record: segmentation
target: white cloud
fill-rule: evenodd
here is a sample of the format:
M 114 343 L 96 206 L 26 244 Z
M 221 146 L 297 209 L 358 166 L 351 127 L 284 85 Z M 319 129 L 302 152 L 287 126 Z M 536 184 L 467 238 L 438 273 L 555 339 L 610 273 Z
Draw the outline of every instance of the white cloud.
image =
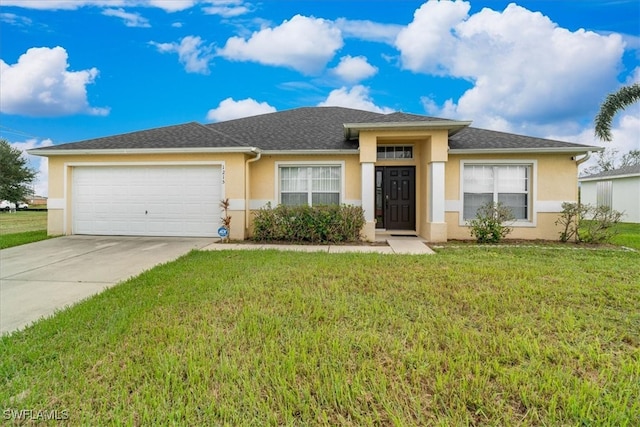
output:
M 313 74 L 319 72 L 343 45 L 341 32 L 327 20 L 297 15 L 289 20 L 285 21 L 279 26 L 272 28 L 265 28 L 252 34 L 250 38 L 246 40 L 240 37 L 232 37 L 228 39 L 225 46 L 217 52 L 229 60 L 244 61 L 253 61 L 268 65 L 289 67 L 306 74 Z
M 197 36 L 186 36 L 178 43 L 164 43 L 150 42 L 150 44 L 156 47 L 159 52 L 164 53 L 177 53 L 179 57 L 179 61 L 184 65 L 187 72 L 192 73 L 209 74 L 209 63 L 213 57 L 211 46 L 203 45 L 202 39 Z
M 151 27 L 148 20 L 137 13 L 130 13 L 121 8 L 117 9 L 106 9 L 102 11 L 102 14 L 106 16 L 118 17 L 124 21 L 127 27 L 134 27 L 147 28 Z
M 396 39 L 396 47 L 400 50 L 403 67 L 412 71 L 443 75 L 449 72 L 447 65 L 442 63 L 450 58 L 454 53 L 458 41 L 451 30 L 466 17 L 470 7 L 469 2 L 453 1 L 439 2 L 429 1 L 415 11 L 413 21 L 406 27 L 401 30 Z
M 146 6 L 148 2 L 148 5 L 148 6 L 155 7 L 165 10 L 167 12 L 175 12 L 185 10 L 190 8 L 194 6 L 197 2 L 197 0 L 147 0 L 149 1 L 141 0 L 132 0 L 133 5 L 140 6 Z
M 2 6 L 13 6 L 32 9 L 49 10 L 73 10 L 87 6 L 107 6 L 116 7 L 125 5 L 125 0 L 2 0 Z
M 388 44 L 393 45 L 399 33 L 403 27 L 401 25 L 391 24 L 383 24 L 365 20 L 349 20 L 345 18 L 340 18 L 335 21 L 335 25 L 340 29 L 344 37 L 350 37 L 368 41 L 385 43 Z
M 101 108 L 91 107 L 88 103 L 86 85 L 94 83 L 99 71 L 95 68 L 79 71 L 66 71 L 69 66 L 67 52 L 63 47 L 48 48 L 30 48 L 25 54 L 21 55 L 16 64 L 10 65 L 0 59 L 0 112 L 8 114 L 17 114 L 31 116 L 60 116 L 76 114 L 105 115 L 109 114 L 109 108 Z
M 0 13 L 0 21 L 11 25 L 18 26 L 31 26 L 32 20 L 28 18 L 11 13 Z
M 2 6 L 13 6 L 32 9 L 49 10 L 75 10 L 84 7 L 156 7 L 164 10 L 167 12 L 174 12 L 184 10 L 192 7 L 199 1 L 195 0 L 2 0 Z
M 602 88 L 615 88 L 624 47 L 622 37 L 616 34 L 605 36 L 582 30 L 572 32 L 558 26 L 542 14 L 511 4 L 502 12 L 486 9 L 468 17 L 469 6 L 468 2 L 435 2 L 429 1 L 416 11 L 413 22 L 399 34 L 397 41 L 403 67 L 415 72 L 462 78 L 473 82 L 474 86 L 468 90 L 456 101 L 452 99 L 443 105 L 441 111 L 449 117 L 474 118 L 474 125 L 483 126 L 489 123 L 517 123 L 536 125 L 553 122 L 558 123 L 591 114 L 596 110 L 603 96 Z
M 543 135 L 544 138 L 571 142 L 575 143 L 602 147 L 609 151 L 617 151 L 616 161 L 618 165 L 622 156 L 632 150 L 640 150 L 640 104 L 637 103 L 618 113 L 614 118 L 611 129 L 612 135 L 612 142 L 602 141 L 596 137 L 593 124 L 583 128 L 573 133 L 567 132 L 560 133 L 556 132 L 550 133 Z M 584 170 L 589 167 L 596 165 L 596 159 L 593 155 L 590 160 L 582 164 L 580 169 Z
M 373 76 L 378 72 L 378 68 L 369 64 L 366 57 L 362 56 L 353 57 L 349 55 L 342 57 L 337 67 L 332 70 L 334 74 L 335 74 L 345 81 L 352 83 L 366 79 Z
M 345 87 L 331 91 L 326 100 L 318 104 L 318 106 L 336 106 L 357 109 L 386 114 L 395 111 L 389 108 L 376 106 L 370 96 L 368 87 L 357 85 L 349 89 Z
M 206 120 L 218 122 L 269 113 L 276 112 L 276 108 L 265 102 L 259 102 L 251 98 L 237 101 L 231 98 L 227 98 L 219 103 L 218 107 L 208 111 Z
M 37 171 L 36 179 L 33 183 L 34 191 L 36 195 L 44 196 L 48 196 L 48 160 L 44 157 L 29 155 L 26 150 L 37 148 L 46 147 L 53 145 L 52 139 L 42 139 L 33 138 L 25 141 L 17 142 L 10 142 L 11 146 L 18 149 L 23 152 L 23 156 L 27 159 L 29 167 Z
M 250 5 L 241 0 L 209 0 L 210 6 L 203 7 L 203 10 L 206 14 L 217 15 L 228 18 L 239 16 L 247 13 L 252 10 Z

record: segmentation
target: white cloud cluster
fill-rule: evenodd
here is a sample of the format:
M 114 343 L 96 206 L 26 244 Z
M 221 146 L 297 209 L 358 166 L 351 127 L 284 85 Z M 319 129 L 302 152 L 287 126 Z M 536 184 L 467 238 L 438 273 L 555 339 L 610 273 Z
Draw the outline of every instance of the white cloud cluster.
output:
M 132 27 L 147 28 L 151 27 L 148 20 L 140 15 L 139 13 L 133 13 L 127 12 L 121 8 L 116 9 L 106 9 L 102 11 L 102 15 L 116 17 L 122 19 L 127 27 Z
M 221 16 L 225 18 L 231 18 L 246 14 L 252 10 L 249 4 L 244 2 L 243 0 L 208 0 L 208 6 L 203 7 L 203 11 L 207 14 Z
M 440 113 L 452 117 L 473 118 L 476 125 L 494 127 L 501 124 L 519 122 L 538 124 L 552 121 L 556 122 L 590 113 L 598 106 L 603 96 L 602 88 L 614 88 L 624 47 L 622 37 L 616 34 L 605 36 L 582 30 L 572 32 L 559 27 L 542 14 L 511 4 L 502 12 L 485 9 L 469 17 L 469 3 L 464 1 L 444 2 L 428 1 L 415 12 L 413 22 L 400 32 L 396 42 L 404 68 L 416 72 L 462 78 L 473 82 L 474 87 L 466 91 L 457 101 L 449 100 L 441 109 Z
M 159 52 L 164 53 L 177 53 L 180 61 L 184 66 L 187 72 L 192 73 L 209 74 L 209 63 L 213 58 L 211 46 L 205 45 L 200 37 L 196 36 L 186 36 L 178 43 L 164 43 L 150 42 L 150 44 L 156 47 Z
M 18 26 L 27 26 L 27 27 L 32 25 L 32 20 L 26 17 L 21 16 L 11 13 L 0 13 L 0 21 L 11 25 Z
M 32 9 L 49 10 L 75 10 L 84 7 L 108 7 L 112 8 L 125 7 L 156 7 L 164 10 L 168 12 L 174 12 L 184 10 L 193 7 L 197 2 L 197 0 L 2 0 L 2 6 L 13 6 Z
M 369 88 L 361 85 L 357 85 L 349 89 L 344 87 L 331 91 L 326 100 L 318 104 L 318 106 L 336 106 L 357 109 L 386 114 L 394 111 L 388 108 L 375 105 L 369 93 Z
M 219 49 L 218 54 L 230 60 L 237 61 L 252 61 L 267 65 L 289 67 L 306 74 L 314 74 L 320 72 L 333 57 L 338 49 L 344 46 L 340 30 L 327 20 L 297 15 L 274 28 L 264 28 L 253 33 L 250 38 L 234 37 L 229 38 L 223 48 Z
M 388 44 L 393 45 L 399 33 L 404 28 L 400 25 L 394 24 L 384 24 L 366 20 L 349 20 L 344 18 L 340 18 L 335 21 L 335 25 L 340 29 L 344 37 L 350 37 L 368 41 L 385 43 Z
M 207 120 L 217 122 L 264 114 L 269 113 L 276 112 L 276 108 L 265 102 L 259 102 L 251 98 L 236 101 L 232 98 L 227 98 L 219 103 L 218 107 L 210 110 L 207 114 Z
M 43 0 L 2 0 L 2 6 L 13 6 L 31 9 L 48 10 L 75 10 L 87 6 L 123 6 L 126 2 L 122 0 Z
M 105 115 L 109 114 L 109 108 L 101 108 L 91 107 L 88 103 L 86 85 L 94 83 L 99 71 L 95 68 L 79 71 L 67 71 L 69 66 L 67 52 L 63 47 L 48 48 L 30 48 L 25 54 L 21 55 L 16 64 L 10 65 L 0 59 L 0 112 L 8 114 L 18 114 L 30 116 L 60 116 L 76 114 Z
M 357 82 L 373 76 L 378 72 L 378 68 L 368 63 L 367 58 L 362 56 L 353 57 L 349 55 L 342 57 L 337 67 L 333 68 L 333 73 L 335 74 L 343 80 L 352 83 Z

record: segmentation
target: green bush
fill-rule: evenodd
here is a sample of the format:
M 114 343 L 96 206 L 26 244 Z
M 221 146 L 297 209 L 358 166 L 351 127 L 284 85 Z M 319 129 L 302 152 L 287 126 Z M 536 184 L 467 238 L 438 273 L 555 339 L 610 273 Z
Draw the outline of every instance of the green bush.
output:
M 513 230 L 504 223 L 513 221 L 514 219 L 511 209 L 503 205 L 500 202 L 496 203 L 490 202 L 478 208 L 475 218 L 467 222 L 470 227 L 470 233 L 472 237 L 475 237 L 478 243 L 498 243 Z
M 280 205 L 275 208 L 268 206 L 259 210 L 254 219 L 254 240 L 263 241 L 275 241 L 325 243 L 334 243 L 356 241 L 360 240 L 360 231 L 365 224 L 363 208 L 359 207 L 346 205 L 337 205 L 313 207 L 305 206 L 288 206 Z
M 616 233 L 616 226 L 624 214 L 614 210 L 606 206 L 601 206 L 595 207 L 589 204 L 583 205 L 575 203 L 564 202 L 562 205 L 563 210 L 555 225 L 562 225 L 563 229 L 560 233 L 560 241 L 566 242 L 573 238 L 576 243 L 582 242 L 589 243 L 609 243 Z
M 580 239 L 587 243 L 609 243 L 616 233 L 616 227 L 623 215 L 623 213 L 612 209 L 607 206 L 600 206 L 596 207 L 590 207 L 589 213 L 592 219 L 588 221 L 582 221 L 580 224 Z
M 576 243 L 580 241 L 579 229 L 581 220 L 589 210 L 589 205 L 582 205 L 577 203 L 563 202 L 562 205 L 562 211 L 560 217 L 556 220 L 555 224 L 564 227 L 560 233 L 560 242 L 567 242 L 572 239 L 574 239 Z

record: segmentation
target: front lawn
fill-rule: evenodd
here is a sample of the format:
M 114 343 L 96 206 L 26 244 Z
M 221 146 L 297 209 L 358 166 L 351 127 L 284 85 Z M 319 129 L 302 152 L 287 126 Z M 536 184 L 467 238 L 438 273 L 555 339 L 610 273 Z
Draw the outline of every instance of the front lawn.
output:
M 615 225 L 617 234 L 612 238 L 612 243 L 618 245 L 633 248 L 640 250 L 640 223 L 619 223 Z
M 0 249 L 2 249 L 43 240 L 48 238 L 47 233 L 47 211 L 19 211 L 12 213 L 4 212 L 0 213 Z
M 7 415 L 24 408 L 56 412 L 73 425 L 104 425 L 116 423 L 136 425 L 390 425 L 637 425 L 640 415 L 640 253 L 589 249 L 459 247 L 441 249 L 436 256 L 411 256 L 250 251 L 193 252 L 175 262 L 160 266 L 19 333 L 0 339 L 0 409 Z

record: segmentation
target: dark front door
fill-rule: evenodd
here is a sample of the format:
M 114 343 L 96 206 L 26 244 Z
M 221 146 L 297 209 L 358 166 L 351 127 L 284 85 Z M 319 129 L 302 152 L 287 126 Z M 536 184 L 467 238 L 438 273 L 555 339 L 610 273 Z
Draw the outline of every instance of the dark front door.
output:
M 400 167 L 393 166 L 389 167 L 376 167 L 376 211 L 377 227 L 392 230 L 415 230 L 415 167 L 411 166 L 406 166 Z

